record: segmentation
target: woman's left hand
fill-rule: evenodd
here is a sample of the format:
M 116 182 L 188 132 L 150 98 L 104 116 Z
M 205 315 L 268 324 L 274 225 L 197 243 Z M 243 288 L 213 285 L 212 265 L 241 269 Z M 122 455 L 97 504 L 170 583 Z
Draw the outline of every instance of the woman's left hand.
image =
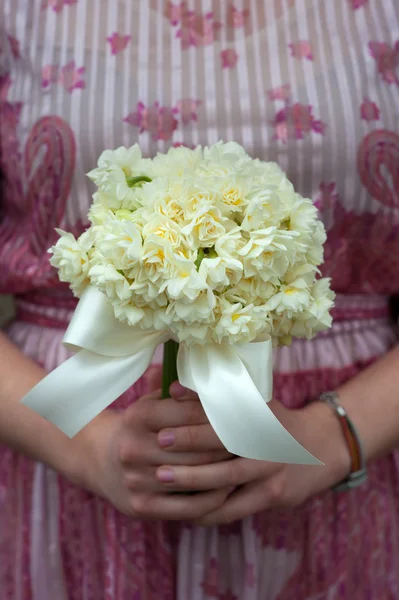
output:
M 223 505 L 213 512 L 200 519 L 197 524 L 206 525 L 229 523 L 272 507 L 292 507 L 300 504 L 310 497 L 330 488 L 345 478 L 350 469 L 350 459 L 347 447 L 337 419 L 330 407 L 321 402 L 315 402 L 301 409 L 288 409 L 278 401 L 272 400 L 269 404 L 275 415 L 286 428 L 306 449 L 323 462 L 324 466 L 314 466 L 274 463 L 236 457 L 228 460 L 207 465 L 193 466 L 164 465 L 157 470 L 158 479 L 163 482 L 166 488 L 179 486 L 183 489 L 196 491 L 230 487 L 232 491 Z M 214 450 L 224 448 L 209 424 L 181 427 L 159 433 L 159 443 L 171 452 L 185 452 Z

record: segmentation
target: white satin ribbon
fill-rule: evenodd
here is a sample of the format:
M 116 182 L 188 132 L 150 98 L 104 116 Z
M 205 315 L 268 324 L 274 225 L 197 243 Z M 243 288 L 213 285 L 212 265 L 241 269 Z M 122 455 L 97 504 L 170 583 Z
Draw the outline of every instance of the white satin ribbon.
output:
M 120 323 L 115 317 L 111 306 L 96 288 L 89 286 L 82 296 L 63 341 L 64 345 L 77 353 L 48 375 L 23 398 L 22 403 L 41 415 L 60 429 L 71 438 L 140 378 L 151 363 L 156 347 L 170 337 L 165 331 L 146 334 L 141 329 Z M 178 372 L 180 384 L 198 393 L 211 425 L 223 444 L 231 453 L 249 458 L 288 463 L 307 464 L 321 464 L 318 460 L 305 450 L 283 427 L 266 404 L 272 398 L 272 349 L 270 341 L 237 346 L 222 344 L 192 345 L 180 344 L 178 358 Z

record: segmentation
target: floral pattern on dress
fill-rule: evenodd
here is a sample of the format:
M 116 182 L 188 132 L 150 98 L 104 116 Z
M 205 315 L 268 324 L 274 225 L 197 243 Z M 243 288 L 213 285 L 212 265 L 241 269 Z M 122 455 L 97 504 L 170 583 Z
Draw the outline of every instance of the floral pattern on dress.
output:
M 215 42 L 219 37 L 219 32 L 222 26 L 220 22 L 215 20 L 213 12 L 207 12 L 203 14 L 188 9 L 187 2 L 181 2 L 178 6 L 168 1 L 165 14 L 173 27 L 178 27 L 176 34 L 176 38 L 180 39 L 182 49 L 185 50 L 192 46 L 197 47 L 201 47 L 209 45 Z
M 161 106 L 159 102 L 154 102 L 152 106 L 147 106 L 142 102 L 138 102 L 135 110 L 123 119 L 124 122 L 139 128 L 139 133 L 148 132 L 154 141 L 162 140 L 166 141 L 171 139 L 174 132 L 178 127 L 180 118 L 182 126 L 187 126 L 190 122 L 198 120 L 198 109 L 201 105 L 203 101 L 185 98 L 178 101 L 175 106 L 170 107 L 166 106 Z M 183 145 L 181 141 L 176 143 Z
M 68 93 L 72 93 L 76 89 L 84 89 L 86 86 L 83 76 L 85 72 L 85 67 L 81 67 L 77 68 L 74 59 L 66 65 L 60 68 L 58 65 L 45 65 L 42 69 L 42 88 L 48 88 L 52 84 L 56 83 L 62 86 Z
M 64 6 L 73 5 L 77 4 L 78 0 L 43 0 L 42 6 L 42 10 L 44 10 L 48 8 L 51 8 L 54 12 L 59 13 L 61 12 Z
M 169 140 L 172 136 L 178 125 L 173 108 L 160 105 L 157 101 L 151 106 L 147 106 L 142 102 L 138 102 L 136 110 L 128 115 L 124 120 L 126 123 L 139 128 L 139 133 L 149 132 L 154 141 L 161 140 Z
M 291 56 L 298 59 L 306 58 L 308 60 L 313 60 L 314 57 L 312 52 L 312 48 L 310 42 L 306 40 L 302 40 L 294 43 L 290 43 L 289 46 L 291 52 Z
M 233 49 L 225 49 L 220 52 L 221 64 L 221 65 L 223 69 L 228 68 L 233 68 L 237 65 L 238 59 L 238 53 Z
M 376 103 L 365 97 L 360 107 L 360 111 L 361 119 L 368 122 L 375 121 L 380 119 L 380 110 Z
M 386 206 L 399 208 L 399 134 L 388 130 L 380 129 L 371 132 L 363 138 L 359 145 L 357 161 L 358 171 L 362 182 L 372 198 Z
M 369 0 L 348 0 L 350 7 L 354 10 L 356 10 L 368 4 Z
M 389 84 L 395 84 L 399 86 L 399 75 L 398 71 L 399 65 L 399 41 L 398 39 L 392 47 L 389 44 L 384 42 L 370 41 L 368 45 L 369 51 L 374 60 L 376 61 L 377 71 L 381 76 L 383 81 Z
M 132 37 L 131 35 L 122 35 L 115 31 L 112 35 L 106 38 L 107 42 L 110 44 L 111 54 L 116 55 L 120 53 L 126 49 Z
M 178 101 L 173 109 L 173 113 L 176 115 L 180 115 L 181 120 L 183 125 L 188 125 L 192 121 L 198 121 L 198 108 L 204 103 L 200 100 L 196 100 L 188 98 L 185 98 Z
M 324 135 L 326 127 L 324 122 L 314 117 L 312 106 L 303 104 L 297 102 L 292 105 L 286 106 L 277 113 L 272 124 L 275 129 L 275 134 L 273 139 L 286 143 L 290 139 L 302 140 L 308 134 L 312 132 Z
M 227 13 L 227 26 L 234 29 L 244 28 L 248 24 L 250 13 L 249 9 L 246 8 L 242 10 L 240 10 L 233 5 L 229 5 Z
M 267 91 L 267 95 L 270 101 L 286 101 L 290 98 L 291 92 L 291 88 L 289 84 L 285 84 L 278 87 L 271 89 Z

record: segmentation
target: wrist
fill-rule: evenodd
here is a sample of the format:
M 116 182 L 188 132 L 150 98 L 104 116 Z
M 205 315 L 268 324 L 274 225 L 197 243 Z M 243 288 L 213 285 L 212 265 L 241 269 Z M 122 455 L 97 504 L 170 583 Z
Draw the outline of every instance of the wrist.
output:
M 307 410 L 311 411 L 312 415 L 310 422 L 317 436 L 315 454 L 325 465 L 330 479 L 329 483 L 330 488 L 347 477 L 351 470 L 351 455 L 339 421 L 333 410 L 325 403 L 318 400 L 307 406 Z
M 101 465 L 106 459 L 105 455 L 107 450 L 109 437 L 113 429 L 113 426 L 119 423 L 119 414 L 115 411 L 111 409 L 106 409 L 95 418 L 78 433 L 71 441 L 71 450 L 69 458 L 63 466 L 62 472 L 64 476 L 77 486 L 88 490 L 94 493 L 100 494 L 101 490 L 96 489 L 97 473 L 101 469 Z

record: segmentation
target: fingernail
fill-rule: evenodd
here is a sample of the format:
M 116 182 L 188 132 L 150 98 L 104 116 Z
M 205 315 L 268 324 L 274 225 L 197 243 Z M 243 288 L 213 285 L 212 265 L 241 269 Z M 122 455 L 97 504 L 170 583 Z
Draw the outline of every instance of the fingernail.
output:
M 160 468 L 157 473 L 158 479 L 162 482 L 166 483 L 170 483 L 174 481 L 174 474 L 172 470 L 168 468 Z
M 172 397 L 177 398 L 179 398 L 187 395 L 188 391 L 187 388 L 183 387 L 178 381 L 172 383 L 169 390 Z
M 163 431 L 159 433 L 158 439 L 160 446 L 165 448 L 173 445 L 175 441 L 175 434 L 171 431 Z

